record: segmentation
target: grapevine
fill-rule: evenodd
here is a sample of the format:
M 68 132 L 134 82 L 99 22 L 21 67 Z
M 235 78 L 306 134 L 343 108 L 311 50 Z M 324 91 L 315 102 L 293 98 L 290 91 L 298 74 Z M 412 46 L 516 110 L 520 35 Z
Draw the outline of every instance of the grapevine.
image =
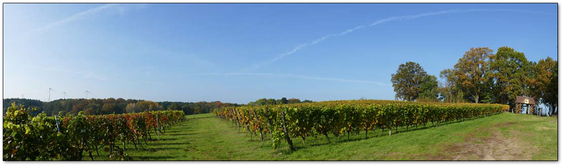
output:
M 121 160 L 128 159 L 126 151 L 130 148 L 126 147 L 127 142 L 133 143 L 136 149 L 152 137 L 150 134 L 151 129 L 161 134 L 165 132 L 166 128 L 185 120 L 183 111 L 156 111 L 140 113 L 123 114 L 115 115 L 102 115 L 86 116 L 81 112 L 76 116 L 63 116 L 49 117 L 44 113 L 38 115 L 34 117 L 30 115 L 28 110 L 21 104 L 18 108 L 13 102 L 4 117 L 3 130 L 4 149 L 3 160 L 82 160 L 85 153 L 89 159 L 94 160 L 94 154 L 99 155 L 99 150 L 102 149 L 109 152 L 110 159 Z M 155 117 L 159 117 L 158 121 Z

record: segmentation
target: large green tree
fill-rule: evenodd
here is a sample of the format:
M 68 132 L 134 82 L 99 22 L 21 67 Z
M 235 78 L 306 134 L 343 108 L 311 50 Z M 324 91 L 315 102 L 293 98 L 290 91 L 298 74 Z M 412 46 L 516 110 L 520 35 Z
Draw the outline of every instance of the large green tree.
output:
M 556 114 L 558 113 L 557 108 L 558 110 L 558 63 L 559 62 L 555 61 L 555 65 L 553 68 L 553 73 L 552 77 L 550 81 L 549 88 L 550 89 L 548 94 L 550 97 L 548 103 L 551 103 L 552 105 L 552 111 L 551 109 L 552 114 Z
M 488 71 L 486 75 L 487 77 L 493 84 L 491 84 L 491 90 L 489 94 L 490 98 L 493 103 L 509 104 L 513 109 L 516 96 L 526 95 L 526 79 L 529 75 L 526 73 L 530 70 L 529 63 L 524 54 L 524 53 L 515 51 L 515 50 L 509 47 L 500 47 L 495 55 L 490 56 Z
M 440 95 L 444 100 L 444 102 L 457 103 L 462 102 L 466 102 L 465 97 L 465 93 L 459 88 L 459 84 L 460 84 L 458 79 L 454 74 L 454 69 L 444 69 L 444 70 L 440 72 L 440 77 L 446 81 L 439 87 Z
M 297 103 L 301 103 L 301 100 L 296 98 L 292 98 L 288 99 L 288 101 L 289 104 Z
M 535 65 L 533 69 L 534 77 L 529 80 L 532 97 L 533 96 L 540 99 L 539 101 L 549 106 L 551 114 L 557 113 L 556 109 L 558 105 L 558 65 L 557 61 L 552 59 L 551 57 L 547 57 L 546 59 L 542 59 Z
M 419 94 L 419 98 L 431 101 L 437 101 L 439 92 L 438 89 L 438 82 L 436 76 L 432 75 L 426 75 L 423 79 L 421 86 L 421 93 Z
M 464 54 L 462 58 L 459 59 L 458 63 L 454 65 L 454 74 L 458 81 L 458 84 L 463 92 L 464 91 L 475 103 L 479 103 L 481 95 L 482 97 L 488 89 L 488 83 L 485 74 L 488 69 L 488 60 L 491 55 L 493 51 L 487 47 L 480 47 L 476 48 L 472 48 Z
M 282 99 L 280 99 L 280 102 L 283 104 L 288 104 L 289 102 L 286 97 L 282 97 Z
M 424 78 L 427 74 L 421 66 L 417 63 L 410 61 L 400 65 L 396 73 L 392 75 L 391 81 L 393 85 L 394 89 L 396 93 L 395 98 L 403 100 L 412 101 L 416 100 L 422 91 L 421 86 Z

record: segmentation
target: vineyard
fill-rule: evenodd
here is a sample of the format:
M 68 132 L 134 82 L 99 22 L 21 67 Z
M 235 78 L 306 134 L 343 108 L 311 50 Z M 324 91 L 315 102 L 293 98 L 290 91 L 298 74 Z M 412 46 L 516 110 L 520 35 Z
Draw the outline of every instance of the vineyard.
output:
M 93 152 L 100 156 L 99 151 L 104 151 L 109 153 L 109 158 L 115 160 L 124 160 L 128 159 L 127 151 L 132 147 L 126 147 L 126 144 L 133 143 L 135 150 L 148 144 L 147 140 L 155 139 L 159 139 L 159 135 L 165 134 L 166 129 L 185 120 L 183 111 L 157 111 L 138 113 L 111 115 L 106 115 L 86 116 L 81 112 L 76 116 L 58 116 L 48 117 L 44 113 L 34 117 L 29 114 L 28 110 L 22 105 L 18 107 L 13 103 L 4 117 L 3 122 L 3 160 L 82 160 L 84 154 L 88 154 L 89 159 L 94 160 Z
M 497 114 L 509 110 L 509 105 L 493 104 L 469 104 L 467 103 L 459 104 L 424 102 L 409 102 L 374 100 L 349 100 L 347 101 L 334 101 L 281 105 L 259 106 L 226 107 L 214 111 L 215 116 L 224 119 L 232 121 L 235 125 L 247 131 L 252 135 L 259 133 L 263 142 L 265 134 L 270 134 L 272 142 L 273 148 L 278 148 L 283 139 L 287 142 L 291 150 L 295 150 L 291 139 L 299 137 L 305 142 L 307 137 L 312 136 L 325 136 L 328 142 L 330 142 L 329 134 L 333 135 L 337 137 L 344 134 L 359 134 L 364 131 L 366 138 L 369 131 L 380 129 L 383 131 L 387 130 L 391 136 L 393 128 L 406 127 L 407 129 L 430 123 L 436 127 L 441 123 L 455 121 L 463 121 Z

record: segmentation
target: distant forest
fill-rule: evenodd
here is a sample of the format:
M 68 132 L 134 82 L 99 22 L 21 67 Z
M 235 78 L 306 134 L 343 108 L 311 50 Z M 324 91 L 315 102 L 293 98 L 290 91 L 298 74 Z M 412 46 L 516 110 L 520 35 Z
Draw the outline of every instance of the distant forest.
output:
M 66 115 L 76 115 L 81 111 L 88 115 L 118 114 L 162 110 L 182 110 L 186 115 L 193 114 L 208 113 L 213 112 L 214 109 L 229 106 L 237 106 L 241 104 L 233 103 L 224 103 L 219 101 L 205 102 L 171 102 L 167 101 L 163 102 L 156 102 L 144 100 L 125 99 L 121 98 L 93 99 L 61 99 L 48 102 L 32 99 L 13 98 L 3 99 L 3 113 L 4 115 L 13 102 L 18 106 L 22 103 L 26 108 L 30 108 L 30 112 L 33 116 L 44 112 L 49 116 L 61 114 Z M 294 98 L 288 99 L 284 98 L 278 99 L 260 99 L 249 103 L 249 105 L 265 105 L 288 104 L 294 103 L 313 102 L 309 100 L 302 101 Z
M 207 113 L 211 112 L 216 108 L 228 106 L 235 106 L 238 104 L 228 103 L 223 103 L 218 101 L 210 102 L 156 102 L 143 100 L 125 99 L 120 98 L 114 99 L 115 98 L 99 99 L 61 99 L 48 102 L 43 102 L 39 100 L 14 98 L 3 99 L 3 113 L 5 114 L 9 106 L 15 102 L 18 107 L 21 103 L 27 108 L 31 108 L 30 113 L 34 115 L 44 112 L 49 116 L 56 115 L 60 112 L 63 114 L 76 115 L 81 111 L 88 115 L 117 114 L 130 113 L 159 110 L 182 110 L 186 114 L 192 114 Z

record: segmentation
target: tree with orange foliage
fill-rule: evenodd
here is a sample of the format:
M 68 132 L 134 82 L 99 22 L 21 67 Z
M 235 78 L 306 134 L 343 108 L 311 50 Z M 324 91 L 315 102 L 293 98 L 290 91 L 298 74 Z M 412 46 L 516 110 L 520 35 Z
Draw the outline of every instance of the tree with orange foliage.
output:
M 462 58 L 459 59 L 458 63 L 454 65 L 454 75 L 458 78 L 460 87 L 467 94 L 473 99 L 475 103 L 479 103 L 480 97 L 484 95 L 488 85 L 485 73 L 488 69 L 489 58 L 492 54 L 493 50 L 486 47 L 479 47 L 477 48 L 472 48 L 464 54 Z

